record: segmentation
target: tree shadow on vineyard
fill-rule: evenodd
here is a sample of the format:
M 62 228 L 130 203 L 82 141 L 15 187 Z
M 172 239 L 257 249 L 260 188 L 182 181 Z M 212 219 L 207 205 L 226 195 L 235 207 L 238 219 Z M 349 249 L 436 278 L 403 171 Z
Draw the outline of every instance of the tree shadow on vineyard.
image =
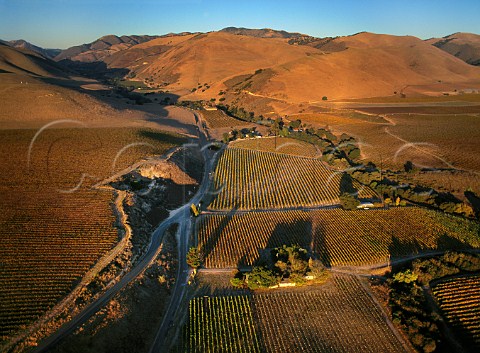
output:
M 468 322 L 464 322 L 454 315 L 448 320 L 448 321 L 456 337 L 461 343 L 462 347 L 466 352 L 471 353 L 478 352 L 480 347 L 480 343 L 473 332 L 471 327 L 468 327 Z
M 246 271 L 250 270 L 251 267 L 249 263 L 248 265 L 248 259 L 247 254 L 243 254 L 237 261 L 237 263 L 236 268 L 241 271 L 246 270 Z M 260 259 L 262 256 L 262 252 L 260 248 L 258 252 Z M 257 262 L 261 262 L 259 261 L 257 260 Z
M 466 250 L 473 249 L 473 247 L 469 244 L 464 242 L 445 233 L 438 238 L 437 243 L 437 248 L 440 250 Z
M 216 246 L 224 231 L 227 227 L 236 213 L 238 209 L 238 205 L 236 203 L 233 208 L 227 213 L 218 225 L 216 229 L 211 232 L 207 240 L 199 250 L 203 257 L 203 259 L 207 259 L 216 247 Z
M 271 234 L 264 249 L 258 249 L 261 255 L 257 261 L 256 265 L 260 265 L 266 262 L 271 261 L 270 256 L 270 250 L 280 247 L 284 245 L 289 246 L 296 245 L 308 249 L 312 252 L 314 251 L 311 247 L 312 241 L 312 225 L 311 221 L 303 220 L 303 219 L 288 223 L 286 222 L 282 222 L 277 224 Z
M 415 239 L 407 241 L 401 239 L 395 236 L 392 237 L 392 241 L 388 247 L 389 253 L 392 259 L 413 255 L 419 254 L 423 252 L 432 251 L 439 250 L 437 251 L 458 250 L 465 250 L 474 249 L 471 245 L 449 235 L 445 233 L 439 236 L 434 247 L 430 248 L 423 246 Z
M 391 242 L 388 247 L 388 251 L 390 255 L 391 259 L 393 259 L 410 255 L 414 255 L 420 253 L 422 250 L 422 246 L 418 241 L 414 239 L 406 241 L 394 235 Z
M 354 187 L 352 178 L 349 174 L 345 173 L 343 173 L 341 178 L 339 187 L 340 189 L 340 195 L 347 193 L 352 195 L 356 195 L 358 194 L 358 190 Z
M 314 219 L 312 222 L 312 233 L 313 235 L 311 243 L 311 250 L 320 260 L 326 267 L 331 267 L 331 257 L 327 243 L 328 243 L 326 237 L 327 231 L 324 226 L 322 222 Z
M 471 191 L 465 191 L 464 195 L 468 200 L 472 206 L 474 210 L 475 214 L 478 219 L 480 219 L 480 197 Z

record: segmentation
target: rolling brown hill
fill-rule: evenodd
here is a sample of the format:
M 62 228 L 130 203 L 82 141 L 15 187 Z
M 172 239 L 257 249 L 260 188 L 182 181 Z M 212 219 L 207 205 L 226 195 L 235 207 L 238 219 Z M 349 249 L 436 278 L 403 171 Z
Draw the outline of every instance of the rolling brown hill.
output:
M 102 60 L 111 68 L 115 68 L 119 69 L 128 68 L 131 70 L 135 70 L 139 67 L 143 67 L 147 63 L 151 63 L 154 58 L 164 53 L 183 42 L 190 39 L 196 34 L 186 33 L 181 34 L 175 34 L 162 36 L 134 46 L 126 50 L 116 52 L 105 58 Z
M 191 134 L 195 131 L 193 123 L 193 114 L 173 106 L 166 107 L 158 104 L 135 105 L 132 99 L 115 94 L 106 86 L 94 80 L 78 76 L 74 73 L 64 69 L 57 63 L 38 54 L 27 50 L 14 48 L 6 44 L 0 42 L 0 129 L 9 129 L 38 128 L 54 121 L 69 121 L 68 126 L 100 127 L 109 126 L 159 128 L 166 131 Z
M 300 34 L 268 29 L 253 30 L 242 28 L 228 27 L 218 32 L 169 34 L 161 37 L 143 36 L 105 36 L 94 42 L 69 49 L 61 53 L 56 59 L 67 58 L 74 63 L 83 62 L 100 64 L 103 72 L 111 69 L 131 79 L 145 82 L 152 87 L 166 89 L 187 99 L 220 99 L 219 91 L 226 91 L 226 103 L 242 100 L 247 95 L 249 99 L 298 104 L 320 102 L 325 95 L 329 101 L 380 96 L 425 94 L 434 95 L 471 88 L 480 89 L 480 68 L 473 66 L 425 41 L 412 36 L 397 36 L 364 32 L 349 36 L 330 38 L 316 38 Z M 2 70 L 10 71 L 18 68 L 11 66 Z
M 147 57 L 139 65 L 128 67 L 135 71 L 137 76 L 142 79 L 149 79 L 162 84 L 168 83 L 169 89 L 181 89 L 192 90 L 200 84 L 212 87 L 206 88 L 204 95 L 216 95 L 220 89 L 224 88 L 223 82 L 238 75 L 251 74 L 257 69 L 266 68 L 286 63 L 304 58 L 308 54 L 312 55 L 319 50 L 306 46 L 292 46 L 286 43 L 285 39 L 279 38 L 261 38 L 239 35 L 234 35 L 222 32 L 212 32 L 207 34 L 200 34 L 184 37 L 176 43 L 171 43 L 172 46 L 159 55 Z M 144 43 L 143 49 L 158 41 Z
M 426 42 L 435 46 L 455 56 L 472 65 L 480 65 L 480 35 L 469 33 L 457 33 L 441 38 L 432 38 L 426 41 Z
M 217 97 L 219 90 L 239 90 L 248 91 L 250 95 L 264 96 L 294 103 L 320 101 L 324 95 L 330 99 L 338 99 L 393 95 L 395 92 L 437 94 L 451 90 L 480 86 L 480 70 L 445 52 L 415 37 L 374 34 L 365 32 L 350 36 L 318 40 L 307 45 L 290 45 L 287 38 L 266 38 L 244 35 L 236 35 L 223 31 L 158 39 L 135 46 L 111 56 L 106 62 L 109 66 L 126 67 L 140 80 L 148 80 L 154 86 L 160 85 L 177 92 L 197 91 L 187 97 L 192 99 Z M 265 69 L 261 75 L 253 75 L 258 69 Z
M 266 95 L 275 95 L 295 102 L 314 101 L 326 96 L 330 99 L 359 98 L 373 96 L 387 96 L 402 92 L 408 93 L 412 92 L 434 94 L 449 90 L 460 89 L 470 85 L 480 86 L 480 70 L 465 63 L 449 54 L 414 37 L 409 36 L 401 37 L 368 33 L 361 33 L 353 36 L 340 37 L 327 42 L 319 47 L 319 52 L 295 61 L 273 67 L 274 75 L 256 92 Z

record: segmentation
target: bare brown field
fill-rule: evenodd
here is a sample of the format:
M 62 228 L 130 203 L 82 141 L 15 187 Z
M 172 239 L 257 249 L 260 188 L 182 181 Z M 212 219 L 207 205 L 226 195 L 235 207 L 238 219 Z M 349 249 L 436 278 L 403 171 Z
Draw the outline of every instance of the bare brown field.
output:
M 290 120 L 300 119 L 303 122 L 314 124 L 318 126 L 337 127 L 353 125 L 367 125 L 374 124 L 376 125 L 389 124 L 389 122 L 380 116 L 345 110 L 343 111 L 335 111 L 331 113 L 310 113 L 294 114 L 289 116 Z
M 146 129 L 116 128 L 93 129 L 71 128 L 67 129 L 46 129 L 33 141 L 36 130 L 0 130 L 0 221 L 3 246 L 0 251 L 0 316 L 2 341 L 38 318 L 65 296 L 92 265 L 116 244 L 118 235 L 112 210 L 112 191 L 92 190 L 91 186 L 108 176 L 117 172 L 141 158 L 163 153 L 168 149 L 185 141 L 183 137 Z
M 434 166 L 463 169 L 480 172 L 480 128 L 480 116 L 463 115 L 459 114 L 451 115 L 395 115 L 392 119 L 396 125 L 388 128 L 392 133 L 400 137 L 413 143 L 417 143 L 428 144 L 439 151 L 438 156 L 438 162 Z
M 465 114 L 475 114 L 480 115 L 480 105 L 440 106 L 429 106 L 398 106 L 362 107 L 354 108 L 361 111 L 372 114 L 400 114 L 404 113 L 417 114 L 437 114 L 435 115 L 444 114 L 456 115 Z
M 128 104 L 128 100 L 109 91 L 97 91 L 81 88 L 84 84 L 95 85 L 97 81 L 75 78 L 69 79 L 51 78 L 45 79 L 23 75 L 0 73 L 0 100 L 2 104 L 0 111 L 0 121 L 3 129 L 34 128 L 39 128 L 45 124 L 60 120 L 76 120 L 78 125 L 85 124 L 90 127 L 124 127 L 128 126 L 133 127 L 157 128 L 168 131 L 196 136 L 195 121 L 192 113 L 179 107 L 162 105 L 157 102 L 141 105 Z
M 376 104 L 383 103 L 398 103 L 402 104 L 415 103 L 440 103 L 463 102 L 467 102 L 476 103 L 480 102 L 480 94 L 472 93 L 466 94 L 444 95 L 431 96 L 427 95 L 405 96 L 407 97 L 403 98 L 399 95 L 395 95 L 379 97 L 372 97 L 352 99 L 345 99 L 337 102 L 337 101 L 331 102 L 337 104 L 341 104 L 342 102 L 355 103 L 372 103 Z

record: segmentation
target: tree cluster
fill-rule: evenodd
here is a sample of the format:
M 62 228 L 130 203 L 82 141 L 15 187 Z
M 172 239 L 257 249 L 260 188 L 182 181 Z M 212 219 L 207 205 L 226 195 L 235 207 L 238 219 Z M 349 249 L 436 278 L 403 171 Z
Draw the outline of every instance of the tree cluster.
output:
M 321 262 L 310 257 L 307 250 L 296 245 L 290 246 L 284 246 L 272 249 L 270 253 L 270 261 L 259 266 L 254 266 L 251 271 L 243 272 L 237 272 L 231 282 L 234 287 L 241 288 L 247 288 L 253 290 L 275 286 L 282 281 L 292 282 L 298 285 L 305 284 L 309 278 L 318 281 L 322 281 L 327 278 L 328 273 Z
M 243 128 L 239 130 L 235 129 L 227 133 L 223 133 L 222 140 L 222 142 L 227 143 L 234 140 L 239 139 L 249 138 L 253 138 L 259 135 L 259 134 L 256 130 L 256 126 L 249 128 Z
M 242 107 L 238 107 L 233 105 L 231 106 L 227 104 L 227 105 L 220 104 L 216 106 L 218 107 L 217 108 L 223 111 L 228 115 L 232 117 L 243 121 L 252 122 L 257 122 L 258 119 L 255 116 L 254 112 L 248 112 Z

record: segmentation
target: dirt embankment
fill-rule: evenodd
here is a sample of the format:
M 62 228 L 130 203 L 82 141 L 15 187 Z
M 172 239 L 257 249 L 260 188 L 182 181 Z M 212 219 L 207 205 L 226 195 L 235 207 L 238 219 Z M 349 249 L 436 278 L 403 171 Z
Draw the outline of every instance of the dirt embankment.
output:
M 125 210 L 128 216 L 128 221 L 133 230 L 132 243 L 134 256 L 141 256 L 149 245 L 151 234 L 161 221 L 168 217 L 169 211 L 177 208 L 186 203 L 195 193 L 202 178 L 204 165 L 200 151 L 193 147 L 181 147 L 174 152 L 165 159 L 154 163 L 150 161 L 112 182 L 112 186 L 127 193 L 124 205 Z

